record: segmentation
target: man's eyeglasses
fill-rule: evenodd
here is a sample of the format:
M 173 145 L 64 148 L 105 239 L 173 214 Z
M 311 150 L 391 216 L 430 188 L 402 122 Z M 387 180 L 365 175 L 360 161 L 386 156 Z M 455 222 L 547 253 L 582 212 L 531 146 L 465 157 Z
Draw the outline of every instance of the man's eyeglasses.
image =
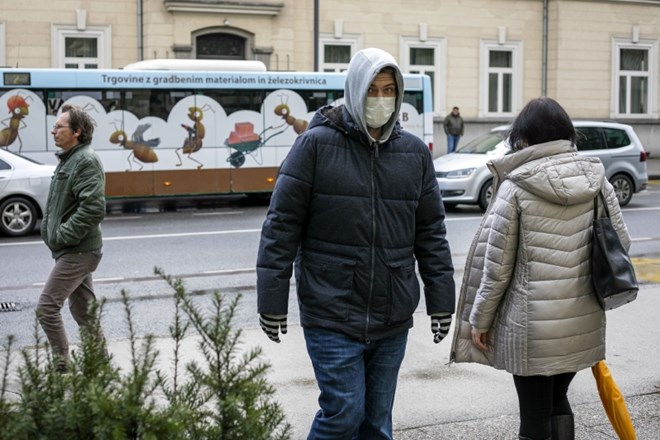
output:
M 58 131 L 60 129 L 70 127 L 70 125 L 62 125 L 56 124 L 52 127 L 53 129 L 53 131 Z

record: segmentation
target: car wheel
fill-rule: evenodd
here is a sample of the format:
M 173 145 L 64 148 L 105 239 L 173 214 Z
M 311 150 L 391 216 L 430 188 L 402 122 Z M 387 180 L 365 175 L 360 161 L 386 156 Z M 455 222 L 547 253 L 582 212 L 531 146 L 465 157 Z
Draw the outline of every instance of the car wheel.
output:
M 492 178 L 483 185 L 479 193 L 478 202 L 479 207 L 485 212 L 487 208 L 493 195 L 492 184 Z
M 18 197 L 13 197 L 4 201 L 0 206 L 0 230 L 4 234 L 10 236 L 21 236 L 26 235 L 33 231 L 37 221 L 38 214 L 35 205 L 30 201 L 24 198 Z
M 630 178 L 623 174 L 616 174 L 610 179 L 610 183 L 612 184 L 620 206 L 624 206 L 628 204 L 632 198 L 633 194 L 633 184 Z

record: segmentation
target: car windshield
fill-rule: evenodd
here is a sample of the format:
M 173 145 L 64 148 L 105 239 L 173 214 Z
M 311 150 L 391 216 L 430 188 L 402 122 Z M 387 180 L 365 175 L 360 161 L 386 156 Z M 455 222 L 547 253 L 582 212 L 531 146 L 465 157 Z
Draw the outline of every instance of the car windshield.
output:
M 457 149 L 456 153 L 461 154 L 485 154 L 495 150 L 498 145 L 502 144 L 503 136 L 504 132 L 492 132 L 476 138 L 465 144 Z

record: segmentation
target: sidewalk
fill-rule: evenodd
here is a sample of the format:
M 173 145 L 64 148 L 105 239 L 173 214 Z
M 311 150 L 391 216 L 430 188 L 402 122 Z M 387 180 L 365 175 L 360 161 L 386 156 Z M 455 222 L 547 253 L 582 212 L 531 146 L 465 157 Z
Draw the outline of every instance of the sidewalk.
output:
M 433 344 L 429 318 L 420 309 L 415 315 L 415 325 L 410 332 L 406 355 L 401 368 L 393 416 L 394 438 L 398 440 L 517 440 L 518 424 L 518 403 L 512 379 L 508 373 L 477 364 L 448 364 L 451 340 Z M 607 314 L 607 363 L 626 401 L 639 440 L 659 440 L 660 436 L 660 352 L 656 347 L 660 339 L 660 326 L 655 325 L 660 304 L 660 284 L 643 284 L 636 301 Z M 318 390 L 307 354 L 297 312 L 292 304 L 289 315 L 289 332 L 283 336 L 280 344 L 273 343 L 262 333 L 256 321 L 243 328 L 242 339 L 245 350 L 259 345 L 263 351 L 261 360 L 271 364 L 267 379 L 276 389 L 275 399 L 279 401 L 293 430 L 292 440 L 305 440 L 312 419 L 317 409 Z M 576 440 L 611 440 L 617 438 L 603 410 L 591 371 L 587 369 L 578 373 L 570 388 L 569 397 L 575 414 Z M 124 370 L 130 369 L 130 342 L 125 339 L 112 339 L 107 343 L 115 365 Z M 163 337 L 153 340 L 158 353 L 157 368 L 171 376 L 173 345 L 172 339 Z M 191 335 L 183 343 L 181 357 L 185 364 L 195 359 L 203 363 L 198 346 L 198 336 Z M 8 389 L 18 391 L 15 377 Z
M 411 330 L 406 355 L 400 374 L 393 418 L 396 439 L 413 440 L 470 439 L 474 440 L 517 439 L 518 421 L 518 403 L 511 376 L 505 372 L 474 364 L 448 364 L 451 341 L 446 340 L 437 345 L 432 342 L 429 319 L 422 311 L 415 314 L 415 327 Z M 660 284 L 647 284 L 642 286 L 638 299 L 625 307 L 608 313 L 607 364 L 625 397 L 639 440 L 660 439 L 660 351 L 655 348 L 660 340 L 660 326 L 650 324 L 657 322 L 657 312 L 660 308 Z M 305 439 L 312 419 L 317 409 L 318 392 L 297 315 L 290 311 L 289 331 L 278 345 L 269 341 L 257 326 L 243 329 L 246 348 L 257 345 L 263 347 L 263 359 L 272 365 L 268 378 L 276 389 L 276 398 L 281 404 L 293 429 L 293 440 Z M 603 410 L 591 371 L 585 369 L 579 373 L 571 386 L 569 394 L 576 420 L 576 440 L 617 439 Z M 115 360 L 128 360 L 129 346 L 127 341 L 112 341 L 109 346 Z M 159 339 L 157 343 L 163 370 L 167 370 L 167 361 L 172 353 L 171 340 Z M 191 337 L 185 348 L 184 358 L 193 359 L 200 356 L 196 349 L 195 337 Z

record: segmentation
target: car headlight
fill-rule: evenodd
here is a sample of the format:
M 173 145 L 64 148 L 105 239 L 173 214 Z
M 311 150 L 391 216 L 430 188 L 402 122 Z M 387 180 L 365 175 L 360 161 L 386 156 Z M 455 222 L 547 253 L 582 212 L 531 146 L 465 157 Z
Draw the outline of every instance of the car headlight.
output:
M 476 169 L 477 168 L 465 168 L 467 169 L 463 169 L 447 172 L 446 172 L 444 177 L 450 179 L 457 179 L 466 178 L 473 174 Z

